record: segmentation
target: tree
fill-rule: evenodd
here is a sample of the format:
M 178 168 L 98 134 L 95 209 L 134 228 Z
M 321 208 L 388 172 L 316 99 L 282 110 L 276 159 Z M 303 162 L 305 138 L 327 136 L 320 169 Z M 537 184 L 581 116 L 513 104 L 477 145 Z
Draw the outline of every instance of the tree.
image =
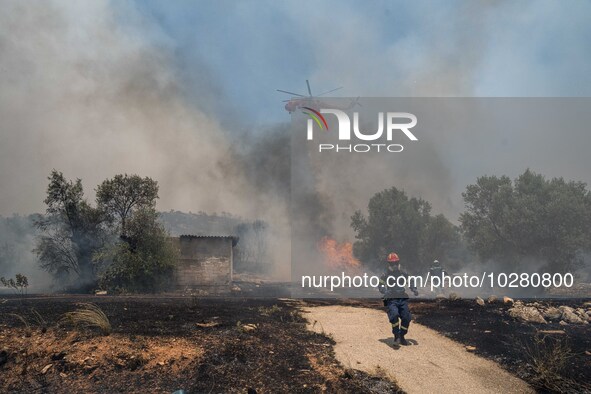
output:
M 157 221 L 158 215 L 154 209 L 148 208 L 142 208 L 134 211 L 128 220 L 125 240 L 107 246 L 95 256 L 95 261 L 102 263 L 105 268 L 101 276 L 101 286 L 113 290 L 137 292 L 148 292 L 160 290 L 167 285 L 179 256 L 162 225 Z
M 430 265 L 432 256 L 443 260 L 450 249 L 457 247 L 459 237 L 455 228 L 442 214 L 435 217 L 430 216 L 431 207 L 429 203 L 423 199 L 409 198 L 403 191 L 393 187 L 375 194 L 369 201 L 367 219 L 359 210 L 353 214 L 351 225 L 355 232 L 357 240 L 353 246 L 354 255 L 366 264 L 380 270 L 388 253 L 395 250 L 400 256 L 402 261 L 408 269 L 415 271 L 426 269 Z
M 566 181 L 562 178 L 549 179 L 528 169 L 512 182 L 508 177 L 485 176 L 478 178 L 476 184 L 467 186 L 466 192 L 462 193 L 466 206 L 466 211 L 460 215 L 461 228 L 470 246 L 483 260 L 494 259 L 509 267 L 514 267 L 526 259 L 534 259 L 546 264 L 547 268 L 560 272 L 568 271 L 582 264 L 582 255 L 588 251 L 591 244 L 591 230 L 589 226 L 591 215 L 591 196 L 584 183 L 580 182 Z
M 155 208 L 156 200 L 158 197 L 158 186 L 157 182 L 148 177 L 142 178 L 137 175 L 123 175 L 119 174 L 112 179 L 108 179 L 102 182 L 98 187 L 96 191 L 96 197 L 98 208 L 107 213 L 109 217 L 118 221 L 120 228 L 120 233 L 123 237 L 127 235 L 127 220 L 137 209 Z
M 67 181 L 61 172 L 53 170 L 50 175 L 47 196 L 44 201 L 47 207 L 45 216 L 37 219 L 35 225 L 40 231 L 34 251 L 39 258 L 41 267 L 61 279 L 69 278 L 73 272 L 82 282 L 92 282 L 95 278 L 92 259 L 94 253 L 104 245 L 107 235 L 105 225 L 105 217 L 103 212 L 90 206 L 85 199 L 81 180 Z
M 461 264 L 459 260 L 463 257 L 465 250 L 462 243 L 460 232 L 458 227 L 453 225 L 444 215 L 440 214 L 430 218 L 426 226 L 423 230 L 421 242 L 420 253 L 421 262 L 425 262 L 430 263 L 437 259 L 445 261 L 445 265 L 448 267 Z

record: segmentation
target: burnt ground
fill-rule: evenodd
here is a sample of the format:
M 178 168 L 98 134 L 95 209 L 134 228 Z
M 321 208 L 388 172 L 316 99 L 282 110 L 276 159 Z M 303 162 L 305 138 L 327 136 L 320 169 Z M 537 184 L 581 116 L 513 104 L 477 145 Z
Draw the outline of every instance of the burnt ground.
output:
M 326 336 L 308 331 L 295 301 L 272 299 L 207 299 L 184 297 L 110 297 L 78 296 L 11 298 L 0 304 L 0 392 L 17 393 L 91 392 L 96 393 L 171 393 L 182 388 L 188 393 L 210 393 L 229 392 L 250 393 L 287 392 L 302 393 L 333 392 L 346 393 L 397 392 L 396 386 L 376 372 L 376 376 L 346 369 L 336 361 L 332 347 L 335 343 Z M 64 313 L 75 310 L 79 302 L 91 302 L 99 306 L 109 317 L 113 330 L 107 337 L 95 331 L 58 324 Z
M 397 388 L 377 371 L 374 376 L 346 369 L 335 360 L 332 339 L 306 330 L 306 323 L 298 310 L 299 302 L 283 299 L 269 299 L 165 297 L 146 297 L 43 296 L 21 300 L 15 296 L 0 304 L 0 392 L 54 393 L 63 392 L 129 393 L 134 392 L 169 393 L 182 388 L 188 393 L 251 392 L 333 392 L 346 393 L 397 392 Z M 591 392 L 591 325 L 530 324 L 518 321 L 505 314 L 509 306 L 499 303 L 478 306 L 471 300 L 444 301 L 411 300 L 411 308 L 415 320 L 462 344 L 475 347 L 475 353 L 498 362 L 503 367 L 537 387 L 540 392 Z M 79 302 L 93 302 L 109 316 L 113 331 L 108 337 L 88 329 L 80 329 L 57 323 L 64 313 L 74 310 Z M 306 301 L 310 305 L 341 304 L 382 309 L 380 302 L 361 300 Z M 559 371 L 551 371 L 547 380 L 541 379 L 536 359 L 545 358 L 552 366 L 565 359 Z M 581 306 L 582 300 L 548 302 L 554 305 Z M 24 318 L 28 326 L 14 314 Z
M 445 300 L 440 302 L 427 301 L 411 303 L 411 309 L 417 322 L 436 330 L 448 337 L 463 344 L 476 347 L 475 353 L 493 360 L 531 384 L 541 392 L 591 392 L 591 325 L 572 325 L 564 326 L 557 323 L 537 324 L 520 322 L 507 315 L 506 310 L 510 307 L 501 303 L 486 304 L 483 308 L 471 300 L 461 300 L 453 301 Z M 554 306 L 566 305 L 574 307 L 581 306 L 585 300 L 569 300 L 567 301 L 543 301 Z

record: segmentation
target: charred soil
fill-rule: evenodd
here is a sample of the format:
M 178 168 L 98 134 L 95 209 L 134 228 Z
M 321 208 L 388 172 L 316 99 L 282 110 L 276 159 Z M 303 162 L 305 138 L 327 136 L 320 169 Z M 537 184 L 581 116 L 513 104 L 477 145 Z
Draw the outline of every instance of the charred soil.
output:
M 436 330 L 446 336 L 467 346 L 475 347 L 474 352 L 482 356 L 493 360 L 534 386 L 541 392 L 591 392 L 591 324 L 581 325 L 562 325 L 558 323 L 539 324 L 522 322 L 514 319 L 506 314 L 511 305 L 499 303 L 486 304 L 480 307 L 472 300 L 418 301 L 411 303 L 411 309 L 417 322 Z M 551 301 L 543 300 L 545 304 L 556 306 L 564 305 L 575 307 L 582 305 L 585 300 Z
M 67 392 L 126 393 L 136 392 L 167 393 L 182 389 L 189 393 L 216 392 L 341 392 L 345 393 L 398 392 L 397 386 L 384 378 L 346 369 L 336 361 L 332 347 L 334 343 L 329 337 L 308 331 L 295 301 L 271 299 L 204 299 L 181 297 L 103 297 L 69 296 L 65 297 L 30 297 L 24 300 L 12 298 L 0 306 L 0 392 Z M 95 303 L 108 317 L 113 330 L 109 335 L 59 322 L 64 313 L 75 310 L 80 302 Z

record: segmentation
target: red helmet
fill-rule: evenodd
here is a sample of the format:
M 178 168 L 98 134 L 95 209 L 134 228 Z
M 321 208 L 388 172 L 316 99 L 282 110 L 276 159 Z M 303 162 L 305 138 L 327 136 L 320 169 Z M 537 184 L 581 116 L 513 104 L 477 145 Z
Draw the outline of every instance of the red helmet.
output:
M 399 257 L 396 253 L 392 252 L 393 253 L 389 253 L 387 257 L 387 262 L 395 263 L 400 261 Z

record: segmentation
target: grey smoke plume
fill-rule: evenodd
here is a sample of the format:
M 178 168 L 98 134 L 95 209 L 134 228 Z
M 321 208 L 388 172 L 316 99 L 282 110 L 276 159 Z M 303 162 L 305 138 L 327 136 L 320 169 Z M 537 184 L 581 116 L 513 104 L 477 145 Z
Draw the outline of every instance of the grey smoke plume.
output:
M 119 14 L 109 2 L 91 2 L 77 3 L 54 1 L 39 3 L 9 1 L 4 3 L 0 21 L 0 155 L 0 214 L 42 212 L 47 176 L 53 168 L 63 171 L 67 178 L 82 178 L 88 199 L 94 199 L 92 187 L 117 173 L 136 173 L 158 180 L 160 187 L 159 210 L 175 209 L 187 211 L 230 212 L 241 217 L 265 220 L 273 225 L 278 256 L 290 256 L 279 252 L 288 242 L 285 194 L 274 181 L 284 175 L 261 174 L 275 169 L 281 172 L 280 163 L 250 162 L 264 160 L 265 150 L 257 154 L 258 144 L 274 143 L 275 136 L 257 137 L 254 143 L 232 134 L 208 110 L 219 97 L 219 90 L 204 83 L 197 99 L 193 99 L 185 90 L 181 76 L 185 71 L 176 62 L 173 45 L 164 34 L 131 5 L 118 7 Z M 192 75 L 208 80 L 210 69 L 191 69 Z M 277 258 L 278 264 L 288 264 L 289 260 Z M 240 146 L 246 147 L 244 152 L 238 152 Z
M 9 278 L 14 278 L 16 274 L 23 274 L 28 278 L 30 287 L 28 292 L 37 292 L 49 289 L 51 285 L 51 278 L 45 273 L 40 271 L 36 261 L 36 256 L 33 254 L 32 249 L 36 233 L 36 229 L 34 225 L 35 215 L 22 216 L 18 215 L 14 215 L 10 217 L 0 217 L 0 275 Z M 0 287 L 0 292 L 10 292 L 10 290 Z
M 185 99 L 182 85 L 175 73 L 173 49 L 164 39 L 149 39 L 144 36 L 159 36 L 131 7 L 122 24 L 107 2 L 69 3 L 51 2 L 37 3 L 7 2 L 4 8 L 0 39 L 2 76 L 0 98 L 0 111 L 3 121 L 0 183 L 5 184 L 26 184 L 28 193 L 23 193 L 23 186 L 3 189 L 3 209 L 20 212 L 41 211 L 46 177 L 52 168 L 63 169 L 70 178 L 82 177 L 88 189 L 116 172 L 139 173 L 156 178 L 161 186 L 161 203 L 163 208 L 174 207 L 187 210 L 198 205 L 208 211 L 218 206 L 235 186 L 231 181 L 222 182 L 221 173 L 214 169 L 227 150 L 228 144 L 218 122 Z M 204 192 L 194 185 L 216 183 L 216 188 Z
M 289 141 L 286 124 L 241 134 L 235 130 L 246 128 L 219 104 L 224 98 L 215 72 L 200 62 L 188 69 L 175 55 L 176 45 L 153 21 L 129 3 L 47 1 L 25 2 L 3 1 L 0 28 L 0 214 L 42 212 L 47 176 L 53 167 L 64 172 L 68 178 L 82 178 L 90 200 L 94 186 L 117 173 L 135 173 L 156 179 L 160 186 L 159 210 L 230 212 L 241 217 L 264 220 L 275 228 L 273 243 L 279 273 L 289 268 Z M 335 11 L 335 3 L 320 3 L 315 13 L 283 3 L 285 16 L 309 42 L 315 66 L 309 78 L 330 86 L 345 86 L 347 94 L 369 96 L 471 96 L 480 82 L 479 68 L 489 52 L 496 21 L 489 15 L 506 6 L 506 2 L 464 3 L 455 7 L 430 7 L 427 14 L 421 2 L 413 12 L 426 17 L 414 17 L 412 29 L 395 37 L 383 37 L 378 27 L 373 27 L 367 13 L 344 6 Z M 324 166 L 311 164 L 315 177 L 310 184 L 310 203 L 298 213 L 313 220 L 320 233 L 328 233 L 350 240 L 349 215 L 355 210 L 364 208 L 372 194 L 394 185 L 431 202 L 435 213 L 443 212 L 453 221 L 462 208 L 460 192 L 482 174 L 505 174 L 513 176 L 529 167 L 551 176 L 560 175 L 589 182 L 585 143 L 567 144 L 560 134 L 539 135 L 533 130 L 516 138 L 512 129 L 501 127 L 492 134 L 434 135 L 431 143 L 422 139 L 421 152 L 392 166 L 376 163 L 375 171 L 385 176 L 367 177 L 353 171 L 360 157 L 343 167 L 344 177 L 332 176 L 342 163 L 338 157 Z M 392 23 L 399 23 L 396 7 L 386 3 L 377 12 L 392 15 Z M 546 160 L 550 157 L 581 157 L 577 163 Z M 328 30 L 323 23 L 333 10 L 339 14 Z M 195 47 L 195 58 L 208 49 Z M 186 89 L 188 79 L 197 90 Z M 582 135 L 573 135 L 571 141 L 581 140 Z

